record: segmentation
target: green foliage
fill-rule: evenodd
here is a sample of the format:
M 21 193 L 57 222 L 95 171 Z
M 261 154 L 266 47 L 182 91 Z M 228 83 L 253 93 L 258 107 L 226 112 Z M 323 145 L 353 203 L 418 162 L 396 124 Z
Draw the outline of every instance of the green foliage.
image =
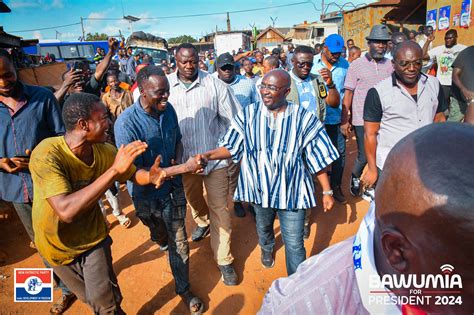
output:
M 97 31 L 95 34 L 89 33 L 86 34 L 86 36 L 85 40 L 88 41 L 106 40 L 108 39 L 108 35 L 104 33 L 99 34 Z
M 170 44 L 174 44 L 189 43 L 193 43 L 198 41 L 190 35 L 182 35 L 180 36 L 174 37 L 169 39 L 168 42 Z

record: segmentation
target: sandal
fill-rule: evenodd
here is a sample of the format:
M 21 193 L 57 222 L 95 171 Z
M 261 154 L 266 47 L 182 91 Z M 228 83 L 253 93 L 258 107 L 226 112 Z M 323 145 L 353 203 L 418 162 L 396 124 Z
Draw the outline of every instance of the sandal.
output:
M 50 310 L 50 314 L 52 315 L 63 314 L 71 305 L 76 299 L 76 298 L 75 294 L 71 293 L 72 294 L 65 295 L 63 294 L 52 306 Z
M 179 294 L 185 304 L 188 306 L 189 310 L 192 315 L 201 315 L 204 309 L 204 305 L 203 303 L 199 297 L 195 296 L 188 290 L 185 293 Z
M 117 218 L 120 224 L 121 225 L 126 228 L 129 228 L 131 224 L 131 220 L 125 215 L 124 214 L 120 214 Z

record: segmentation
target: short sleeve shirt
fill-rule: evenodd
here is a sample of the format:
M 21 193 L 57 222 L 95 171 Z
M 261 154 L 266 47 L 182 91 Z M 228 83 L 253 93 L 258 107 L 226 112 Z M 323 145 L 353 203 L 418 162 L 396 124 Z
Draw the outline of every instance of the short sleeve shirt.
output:
M 353 90 L 352 111 L 352 124 L 355 126 L 363 126 L 363 114 L 365 98 L 366 98 L 368 90 L 384 79 L 390 76 L 393 71 L 393 67 L 391 61 L 387 59 L 384 59 L 379 62 L 376 62 L 367 54 L 359 58 L 351 63 L 346 76 L 345 85 L 345 89 Z
M 438 65 L 437 72 L 437 77 L 441 84 L 445 86 L 451 86 L 452 82 L 452 65 L 458 54 L 466 48 L 466 46 L 457 43 L 454 47 L 448 48 L 444 45 L 438 46 L 428 51 L 430 59 L 435 59 Z
M 63 136 L 45 139 L 32 152 L 30 163 L 30 169 L 32 174 L 35 197 L 32 213 L 33 228 L 35 233 L 35 244 L 42 257 L 48 261 L 53 266 L 70 264 L 76 257 L 91 249 L 103 240 L 108 234 L 103 215 L 97 202 L 91 208 L 84 211 L 76 217 L 72 223 L 62 222 L 48 201 L 48 198 L 63 194 L 69 194 L 80 190 L 89 185 L 110 168 L 114 161 L 117 149 L 109 144 L 93 144 L 94 162 L 89 166 L 75 156 L 68 146 Z M 122 182 L 132 177 L 136 170 L 134 165 L 118 180 Z
M 457 68 L 461 69 L 460 79 L 464 86 L 470 91 L 474 91 L 474 46 L 470 46 L 459 53 L 452 65 L 452 69 Z M 453 96 L 460 100 L 466 101 L 464 97 L 458 87 L 453 83 L 452 88 L 452 92 Z

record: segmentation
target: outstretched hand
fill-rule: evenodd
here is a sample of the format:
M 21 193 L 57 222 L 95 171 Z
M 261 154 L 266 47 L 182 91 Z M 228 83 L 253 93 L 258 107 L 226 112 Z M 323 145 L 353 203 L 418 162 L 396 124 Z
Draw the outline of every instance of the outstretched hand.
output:
M 208 161 L 204 154 L 198 154 L 193 157 L 190 157 L 186 163 L 186 169 L 190 172 L 194 174 L 197 174 L 202 173 L 207 165 Z
M 149 171 L 149 176 L 151 185 L 152 184 L 154 184 L 156 189 L 160 188 L 163 183 L 165 182 L 167 175 L 166 171 L 164 169 L 160 168 L 161 159 L 161 155 L 159 155 L 155 160 L 154 164 L 152 166 Z
M 147 150 L 148 145 L 144 142 L 138 140 L 128 144 L 125 146 L 122 144 L 119 148 L 114 161 L 112 168 L 120 175 L 125 174 L 131 166 L 136 158 Z

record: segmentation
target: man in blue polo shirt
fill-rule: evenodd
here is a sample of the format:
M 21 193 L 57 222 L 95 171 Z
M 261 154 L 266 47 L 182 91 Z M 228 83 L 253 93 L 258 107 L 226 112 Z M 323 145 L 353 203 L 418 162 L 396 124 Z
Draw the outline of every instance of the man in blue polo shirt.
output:
M 342 101 L 344 94 L 344 84 L 349 65 L 346 59 L 342 58 L 341 54 L 344 48 L 344 40 L 340 35 L 334 34 L 327 37 L 320 54 L 315 55 L 313 62 L 312 73 L 316 74 L 323 69 L 329 69 L 332 74 L 332 81 L 340 95 L 340 103 L 338 107 L 326 107 L 325 128 L 333 144 L 337 149 L 340 156 L 332 165 L 332 169 L 330 179 L 331 187 L 334 193 L 334 199 L 341 203 L 347 203 L 341 189 L 341 185 L 345 162 L 345 139 L 341 131 L 341 119 Z
M 157 156 L 161 155 L 161 167 L 171 166 L 176 161 L 181 161 L 183 146 L 181 142 L 181 134 L 175 110 L 168 102 L 170 85 L 161 67 L 147 66 L 139 71 L 137 75 L 138 88 L 140 92 L 139 100 L 121 114 L 114 125 L 115 137 L 117 147 L 139 140 L 148 143 L 148 149 L 136 159 L 134 164 L 139 168 L 147 168 L 152 166 Z M 168 245 L 170 265 L 176 286 L 175 291 L 185 302 L 192 314 L 200 314 L 203 308 L 203 304 L 201 300 L 190 292 L 189 275 L 189 247 L 185 225 L 186 201 L 181 176 L 177 176 L 171 180 L 167 180 L 158 190 L 154 185 L 140 186 L 129 182 L 129 187 L 138 218 L 149 228 L 152 241 L 156 242 L 163 248 Z

